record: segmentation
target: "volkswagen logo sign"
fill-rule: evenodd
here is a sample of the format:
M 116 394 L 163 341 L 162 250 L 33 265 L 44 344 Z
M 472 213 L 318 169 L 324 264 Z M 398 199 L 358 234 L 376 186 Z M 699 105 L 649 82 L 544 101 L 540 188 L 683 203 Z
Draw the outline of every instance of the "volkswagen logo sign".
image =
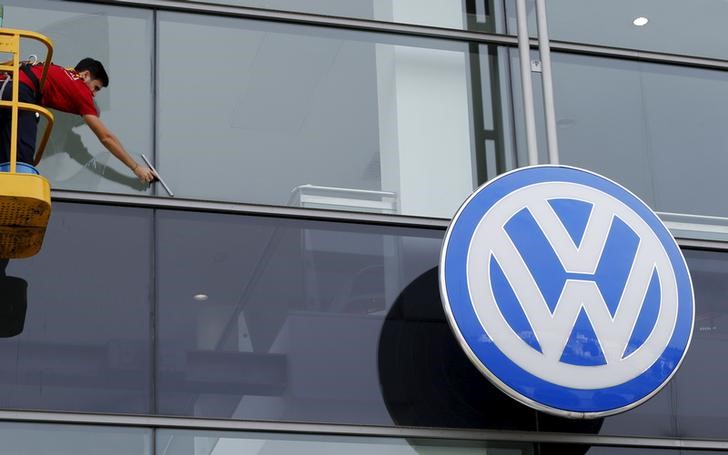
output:
M 594 418 L 618 413 L 639 405 L 657 393 L 678 370 L 690 343 L 694 319 L 694 300 L 690 276 L 682 253 L 666 227 L 647 205 L 623 187 L 606 178 L 582 169 L 562 166 L 534 166 L 511 171 L 483 185 L 469 197 L 453 218 L 445 237 L 440 260 L 440 291 L 449 322 L 468 357 L 495 385 L 514 398 L 538 410 L 573 418 Z

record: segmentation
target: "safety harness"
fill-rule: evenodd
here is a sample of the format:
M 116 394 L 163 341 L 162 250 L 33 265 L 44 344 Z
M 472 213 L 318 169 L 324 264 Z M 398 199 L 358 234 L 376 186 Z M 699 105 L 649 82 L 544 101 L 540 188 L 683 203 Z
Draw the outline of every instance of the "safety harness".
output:
M 34 96 L 35 94 L 34 100 L 34 104 L 41 104 L 42 95 L 40 87 L 40 82 L 36 75 L 31 71 L 32 64 L 24 64 L 20 66 L 20 70 L 23 71 L 33 84 Z
M 40 88 L 40 82 L 36 75 L 32 72 L 31 67 L 34 65 L 31 63 L 25 63 L 20 65 L 19 69 L 28 77 L 32 84 L 32 88 L 34 92 L 34 97 L 33 104 L 41 104 L 42 94 Z M 0 88 L 0 94 L 4 92 L 6 86 L 11 80 L 10 74 L 5 74 L 4 79 Z

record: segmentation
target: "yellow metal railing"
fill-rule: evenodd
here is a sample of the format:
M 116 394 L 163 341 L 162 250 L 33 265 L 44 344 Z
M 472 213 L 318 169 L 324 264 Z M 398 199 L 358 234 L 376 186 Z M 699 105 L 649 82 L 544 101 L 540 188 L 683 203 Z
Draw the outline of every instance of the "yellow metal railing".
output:
M 0 28 L 0 53 L 12 53 L 12 64 L 0 64 L 0 71 L 10 74 L 13 82 L 19 81 L 20 63 L 20 47 L 21 39 L 26 38 L 38 41 L 45 45 L 47 50 L 40 82 L 40 91 L 44 88 L 48 70 L 53 54 L 53 46 L 50 39 L 41 34 L 30 31 Z M 38 165 L 51 134 L 54 118 L 52 113 L 44 107 L 29 103 L 19 102 L 19 83 L 12 83 L 12 100 L 6 101 L 0 99 L 0 108 L 10 107 L 12 111 L 10 153 L 10 173 L 16 173 L 17 151 L 17 138 L 18 116 L 19 110 L 27 110 L 35 112 L 43 116 L 48 121 L 34 156 L 33 164 Z
M 12 54 L 11 62 L 0 62 L 0 71 L 10 75 L 12 82 L 12 100 L 0 100 L 0 109 L 11 109 L 11 127 L 9 149 L 9 172 L 0 172 L 0 258 L 21 258 L 35 255 L 41 248 L 51 211 L 50 185 L 46 179 L 40 175 L 18 172 L 17 165 L 19 110 L 30 111 L 42 115 L 47 121 L 41 140 L 33 156 L 33 166 L 39 162 L 50 136 L 54 119 L 52 113 L 41 106 L 19 101 L 20 50 L 21 40 L 26 38 L 38 41 L 45 45 L 47 49 L 39 88 L 41 92 L 45 84 L 53 52 L 52 42 L 43 35 L 29 31 L 0 28 L 0 54 Z

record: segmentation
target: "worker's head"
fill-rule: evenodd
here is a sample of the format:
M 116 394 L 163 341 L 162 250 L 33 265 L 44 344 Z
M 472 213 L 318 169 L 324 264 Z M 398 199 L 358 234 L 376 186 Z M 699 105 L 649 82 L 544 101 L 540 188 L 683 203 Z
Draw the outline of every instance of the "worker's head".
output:
M 104 87 L 107 87 L 109 83 L 108 75 L 101 62 L 97 60 L 88 57 L 81 60 L 74 68 L 77 73 L 81 76 L 93 95 L 94 95 Z

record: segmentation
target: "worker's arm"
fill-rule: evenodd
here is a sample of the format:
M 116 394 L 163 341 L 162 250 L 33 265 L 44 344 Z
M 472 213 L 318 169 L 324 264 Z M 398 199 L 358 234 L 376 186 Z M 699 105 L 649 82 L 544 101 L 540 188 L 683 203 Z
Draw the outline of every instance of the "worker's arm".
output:
M 139 165 L 126 151 L 118 139 L 104 124 L 98 116 L 88 114 L 83 116 L 84 121 L 90 128 L 105 147 L 110 152 L 118 159 L 133 171 L 136 176 L 143 182 L 150 182 L 154 180 L 154 175 L 151 169 L 145 166 Z

